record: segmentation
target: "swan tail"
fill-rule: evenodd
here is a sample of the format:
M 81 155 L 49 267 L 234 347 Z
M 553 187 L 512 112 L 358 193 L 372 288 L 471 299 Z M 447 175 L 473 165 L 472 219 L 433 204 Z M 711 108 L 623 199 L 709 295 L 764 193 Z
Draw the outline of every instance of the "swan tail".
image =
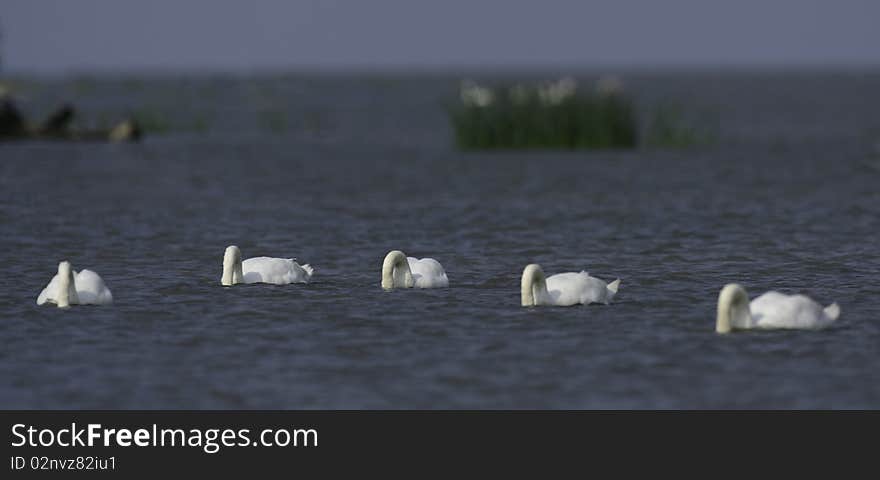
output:
M 309 278 L 313 275 L 314 271 L 314 268 L 309 264 L 303 264 L 305 265 L 301 265 L 301 267 L 306 273 Z
M 837 320 L 841 312 L 839 305 L 837 303 L 833 303 L 828 306 L 823 310 L 826 316 L 833 321 Z
M 616 294 L 618 291 L 621 279 L 616 279 L 616 280 L 608 284 L 607 287 L 608 291 L 612 293 L 612 294 Z

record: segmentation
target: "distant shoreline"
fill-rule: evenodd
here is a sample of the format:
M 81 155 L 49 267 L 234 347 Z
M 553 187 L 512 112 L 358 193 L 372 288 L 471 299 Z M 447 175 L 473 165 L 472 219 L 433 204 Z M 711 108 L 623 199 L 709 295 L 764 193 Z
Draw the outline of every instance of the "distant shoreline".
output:
M 198 77 L 224 76 L 237 77 L 282 77 L 289 76 L 344 77 L 357 76 L 372 77 L 435 77 L 440 78 L 464 76 L 496 77 L 519 76 L 526 78 L 568 74 L 578 76 L 590 76 L 606 74 L 660 76 L 690 75 L 727 76 L 751 75 L 768 76 L 789 75 L 880 74 L 880 62 L 873 64 L 852 64 L 848 63 L 779 65 L 775 64 L 663 65 L 616 65 L 574 66 L 557 65 L 535 66 L 513 65 L 460 65 L 440 66 L 418 65 L 385 65 L 381 66 L 361 65 L 348 66 L 320 65 L 282 67 L 262 67 L 234 69 L 210 67 L 197 68 L 187 67 L 143 67 L 128 69 L 94 68 L 49 70 L 4 68 L 0 73 L 0 78 L 64 78 L 82 76 L 105 77 L 171 77 L 175 76 Z

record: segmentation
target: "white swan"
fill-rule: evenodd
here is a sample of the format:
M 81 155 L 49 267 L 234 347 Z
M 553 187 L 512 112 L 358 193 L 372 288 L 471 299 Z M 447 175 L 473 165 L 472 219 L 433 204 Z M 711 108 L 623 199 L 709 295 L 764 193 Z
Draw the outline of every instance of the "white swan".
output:
M 449 283 L 448 278 L 441 264 L 433 258 L 426 258 L 420 259 L 412 257 L 408 257 L 402 252 L 398 250 L 393 250 L 386 255 L 383 262 L 381 284 L 382 288 L 388 290 L 395 288 L 429 288 L 448 287 Z
M 71 305 L 108 305 L 113 303 L 112 294 L 101 278 L 96 272 L 85 269 L 76 273 L 69 261 L 61 261 L 58 266 L 58 272 L 41 292 L 36 301 L 37 305 L 48 303 L 55 304 L 62 309 Z
M 617 292 L 620 284 L 620 278 L 609 283 L 588 275 L 586 271 L 560 273 L 546 278 L 542 269 L 539 264 L 529 264 L 524 269 L 521 280 L 521 300 L 522 306 L 538 306 L 542 305 L 555 306 L 569 306 L 579 304 L 600 303 L 609 304 Z
M 224 287 L 242 283 L 248 284 L 253 283 L 288 284 L 293 283 L 305 283 L 309 282 L 315 270 L 308 264 L 300 265 L 293 259 L 266 257 L 254 257 L 242 261 L 241 250 L 236 246 L 228 246 L 224 252 L 223 269 L 221 283 Z
M 835 302 L 825 308 L 805 295 L 788 295 L 773 291 L 768 292 L 749 302 L 749 298 L 744 288 L 737 284 L 728 284 L 719 292 L 716 323 L 716 333 L 728 333 L 734 329 L 817 329 L 825 327 L 834 322 L 840 315 L 840 308 Z

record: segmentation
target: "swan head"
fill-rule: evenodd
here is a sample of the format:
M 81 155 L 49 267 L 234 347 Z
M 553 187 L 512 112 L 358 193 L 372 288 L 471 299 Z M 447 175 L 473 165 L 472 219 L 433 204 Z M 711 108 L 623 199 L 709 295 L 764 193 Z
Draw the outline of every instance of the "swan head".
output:
M 412 288 L 414 285 L 414 281 L 406 255 L 401 251 L 397 250 L 393 250 L 386 255 L 383 262 L 381 284 L 382 288 L 386 290 L 390 290 L 396 287 Z
M 79 303 L 78 296 L 76 291 L 73 267 L 69 261 L 61 261 L 58 266 L 58 277 L 60 282 L 58 287 L 57 306 L 60 308 L 65 308 L 73 304 Z
M 734 328 L 739 328 L 746 327 L 750 321 L 751 315 L 748 295 L 744 288 L 737 284 L 728 284 L 723 287 L 719 294 L 718 301 L 716 323 L 716 333 L 728 333 Z
M 542 294 L 546 289 L 545 275 L 540 265 L 536 264 L 529 264 L 524 269 L 521 280 L 521 302 L 522 306 L 536 306 Z
M 221 279 L 221 284 L 224 286 L 230 286 L 241 282 L 243 277 L 242 268 L 241 252 L 238 246 L 231 245 L 226 248 L 223 261 L 223 271 Z

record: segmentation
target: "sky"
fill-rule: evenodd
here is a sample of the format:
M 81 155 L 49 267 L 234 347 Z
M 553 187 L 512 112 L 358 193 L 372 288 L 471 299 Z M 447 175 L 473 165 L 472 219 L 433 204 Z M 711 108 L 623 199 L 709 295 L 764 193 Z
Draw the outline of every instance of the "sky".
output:
M 255 70 L 418 68 L 439 69 L 458 67 L 571 67 L 810 66 L 880 66 L 880 0 L 433 0 L 0 0 L 0 61 L 4 70 L 27 72 L 182 70 L 242 71 Z

